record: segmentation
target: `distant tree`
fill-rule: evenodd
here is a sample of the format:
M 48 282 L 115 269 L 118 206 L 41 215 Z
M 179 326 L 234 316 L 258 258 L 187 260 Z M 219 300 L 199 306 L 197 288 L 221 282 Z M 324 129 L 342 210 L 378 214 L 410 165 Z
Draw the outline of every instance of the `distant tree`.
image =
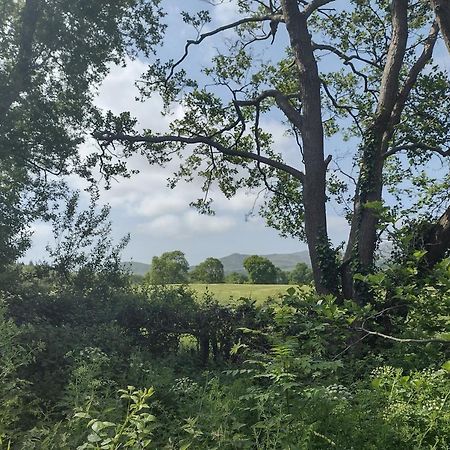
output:
M 153 257 L 150 270 L 146 277 L 147 280 L 152 284 L 163 284 L 186 283 L 188 282 L 188 277 L 189 265 L 183 252 L 176 250 L 177 251 L 167 252 L 158 257 L 157 256 Z
M 249 274 L 250 281 L 255 284 L 275 284 L 277 281 L 277 270 L 273 263 L 268 259 L 257 255 L 253 255 L 246 258 L 243 263 L 244 267 Z
M 249 280 L 248 276 L 246 274 L 238 272 L 230 272 L 225 278 L 225 282 L 231 284 L 243 284 L 248 282 Z
M 278 267 L 276 267 L 276 273 L 277 277 L 276 282 L 278 284 L 288 284 L 289 281 L 290 273 L 285 271 Z
M 290 284 L 307 284 L 311 282 L 313 277 L 312 271 L 306 263 L 300 262 L 295 267 L 290 273 L 289 280 Z
M 191 273 L 191 281 L 202 283 L 224 283 L 224 270 L 222 262 L 216 258 L 209 257 L 204 261 L 194 268 Z

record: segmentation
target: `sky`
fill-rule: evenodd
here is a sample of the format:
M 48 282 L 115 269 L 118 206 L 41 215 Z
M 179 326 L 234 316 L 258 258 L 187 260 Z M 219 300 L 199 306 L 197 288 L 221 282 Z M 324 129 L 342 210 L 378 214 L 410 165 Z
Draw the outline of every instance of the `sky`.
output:
M 114 238 L 116 241 L 129 232 L 132 238 L 123 253 L 123 259 L 149 263 L 153 257 L 167 251 L 182 250 L 191 264 L 196 264 L 209 257 L 222 257 L 235 252 L 249 254 L 290 253 L 305 250 L 307 245 L 295 239 L 280 238 L 276 230 L 268 228 L 263 220 L 255 214 L 250 214 L 257 199 L 257 193 L 241 191 L 229 201 L 216 188 L 212 193 L 216 216 L 206 216 L 189 207 L 189 203 L 201 196 L 201 180 L 181 184 L 173 190 L 167 187 L 167 181 L 176 166 L 171 164 L 164 168 L 149 165 L 143 158 L 135 157 L 129 161 L 130 167 L 141 171 L 130 179 L 121 179 L 108 190 L 101 189 L 100 202 L 110 204 Z M 97 106 L 115 113 L 130 111 L 139 121 L 139 126 L 161 132 L 168 129 L 169 118 L 159 115 L 162 104 L 161 99 L 156 96 L 143 103 L 134 101 L 138 93 L 134 83 L 146 69 L 147 64 L 144 60 L 128 61 L 126 67 L 112 67 L 110 73 L 100 87 L 96 101 Z M 170 31 L 176 29 L 177 39 L 167 40 L 168 44 L 159 55 L 165 58 L 177 58 L 182 54 L 185 40 L 194 37 L 192 29 L 179 26 L 180 5 L 186 7 L 183 1 L 165 0 L 169 13 L 167 19 Z M 267 118 L 263 124 L 273 134 L 275 148 L 280 150 L 289 162 L 301 161 L 298 150 L 292 138 L 284 135 L 284 127 L 277 116 Z M 45 246 L 52 241 L 51 227 L 43 222 L 33 225 L 33 244 L 23 260 L 39 261 L 45 257 Z M 201 47 L 193 47 L 185 66 L 189 70 L 195 71 L 208 63 L 216 52 L 217 40 L 204 41 Z M 336 245 L 347 239 L 348 225 L 336 207 L 328 206 L 328 222 L 330 238 Z M 214 11 L 212 27 L 219 26 L 236 18 L 236 8 L 233 2 L 226 2 L 219 5 Z M 189 3 L 193 9 L 204 9 L 207 5 L 203 0 L 196 0 Z M 70 182 L 72 188 L 82 190 L 85 186 L 81 180 L 74 178 Z M 84 153 L 91 153 L 94 143 L 89 142 L 80 150 Z M 336 141 L 329 141 L 327 151 L 332 151 L 330 147 L 342 145 Z M 175 118 L 182 115 L 182 110 L 175 107 L 173 113 Z M 260 51 L 274 51 L 264 43 Z

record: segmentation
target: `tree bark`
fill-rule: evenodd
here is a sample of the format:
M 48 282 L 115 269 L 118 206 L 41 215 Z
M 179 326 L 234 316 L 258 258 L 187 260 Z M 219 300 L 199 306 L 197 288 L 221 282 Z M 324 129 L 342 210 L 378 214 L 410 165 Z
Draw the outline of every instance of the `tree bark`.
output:
M 436 16 L 437 21 L 439 25 L 443 38 L 449 52 L 450 52 L 450 0 L 431 0 L 431 4 Z
M 343 281 L 344 296 L 348 298 L 354 298 L 352 275 L 354 271 L 368 273 L 372 270 L 377 242 L 377 228 L 379 220 L 375 205 L 382 200 L 384 155 L 387 149 L 395 125 L 391 120 L 392 115 L 399 92 L 400 76 L 408 38 L 408 22 L 407 18 L 408 0 L 393 0 L 392 5 L 392 36 L 382 77 L 378 102 L 372 125 L 368 129 L 364 137 L 360 165 L 360 173 L 354 203 L 354 209 L 349 238 L 344 258 L 345 264 L 344 268 Z M 358 301 L 364 302 L 363 298 Z
M 328 244 L 326 213 L 326 174 L 327 164 L 324 160 L 324 134 L 322 120 L 321 93 L 321 86 L 317 64 L 313 52 L 311 37 L 307 24 L 307 14 L 300 11 L 296 0 L 282 0 L 281 5 L 295 60 L 296 66 L 299 72 L 299 97 L 302 107 L 300 132 L 302 141 L 305 169 L 303 181 L 303 193 L 305 213 L 305 229 L 316 289 L 320 293 L 326 293 L 336 291 L 337 287 L 337 280 L 330 280 L 330 273 L 325 273 L 321 252 Z
M 40 12 L 40 6 L 41 0 L 27 0 L 24 6 L 21 16 L 21 28 L 18 45 L 19 47 L 18 51 L 17 62 L 10 75 L 10 81 L 6 87 L 5 92 L 2 92 L 0 97 L 0 124 L 3 123 L 13 103 L 19 99 L 20 94 L 28 88 L 31 81 L 32 71 L 33 49 L 33 43 Z
M 424 247 L 427 252 L 425 259 L 428 268 L 431 268 L 447 256 L 450 248 L 450 205 L 438 221 L 426 235 L 424 241 Z

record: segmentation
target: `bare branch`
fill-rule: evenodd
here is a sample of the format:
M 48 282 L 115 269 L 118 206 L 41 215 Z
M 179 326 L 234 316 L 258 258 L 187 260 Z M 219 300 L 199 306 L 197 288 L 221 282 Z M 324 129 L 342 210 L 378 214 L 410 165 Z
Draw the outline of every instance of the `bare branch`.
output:
M 379 69 L 382 68 L 378 62 L 375 62 L 368 59 L 364 58 L 357 54 L 348 55 L 343 52 L 335 47 L 331 45 L 327 44 L 321 44 L 313 43 L 314 50 L 323 50 L 331 52 L 343 60 L 347 63 L 353 60 L 357 60 L 373 66 Z
M 384 153 L 384 158 L 386 158 L 402 151 L 409 150 L 416 150 L 414 149 L 429 151 L 436 153 L 444 157 L 450 157 L 450 149 L 444 150 L 439 147 L 434 147 L 426 144 L 420 143 L 415 143 L 413 144 L 407 144 L 394 147 Z
M 362 128 L 360 125 L 357 115 L 352 111 L 352 107 L 348 105 L 340 104 L 334 97 L 330 91 L 328 86 L 326 82 L 322 79 L 321 82 L 324 88 L 325 92 L 327 96 L 330 100 L 335 108 L 345 110 L 352 118 L 361 134 L 362 136 L 364 132 Z
M 326 5 L 327 4 L 332 2 L 335 0 L 313 0 L 304 8 L 303 13 L 307 19 L 307 17 L 308 17 L 321 7 Z
M 170 80 L 174 74 L 175 70 L 187 57 L 189 53 L 189 48 L 193 45 L 198 45 L 204 40 L 209 37 L 213 36 L 229 29 L 235 28 L 241 25 L 249 23 L 257 23 L 267 21 L 283 22 L 284 20 L 283 16 L 279 14 L 268 14 L 268 15 L 249 17 L 238 20 L 229 24 L 224 25 L 208 32 L 202 34 L 195 40 L 188 40 L 186 44 L 183 56 L 171 66 L 171 69 L 168 76 L 167 75 L 166 81 Z
M 382 77 L 380 89 L 380 98 L 377 109 L 377 114 L 383 119 L 390 116 L 394 107 L 398 93 L 399 85 L 399 80 L 405 54 L 408 36 L 408 19 L 407 15 L 408 9 L 408 0 L 394 0 L 392 3 L 392 34 L 391 41 L 389 46 L 387 58 Z
M 450 345 L 450 340 L 435 338 L 422 339 L 408 338 L 400 338 L 388 335 L 378 332 L 369 330 L 363 327 L 358 327 L 357 330 L 362 331 L 368 335 L 372 335 L 397 342 L 402 343 L 413 343 L 420 344 L 437 343 Z
M 238 150 L 233 150 L 206 136 L 194 136 L 190 137 L 186 136 L 168 135 L 149 136 L 129 135 L 118 133 L 94 133 L 93 137 L 99 141 L 110 143 L 117 141 L 124 143 L 140 143 L 159 144 L 173 142 L 187 144 L 205 144 L 211 146 L 224 155 L 234 157 L 239 157 L 252 160 L 269 166 L 289 174 L 302 182 L 304 175 L 300 170 L 276 160 L 251 152 L 246 152 Z
M 291 123 L 295 125 L 299 129 L 301 129 L 302 121 L 301 114 L 293 107 L 289 101 L 289 99 L 298 99 L 300 93 L 284 94 L 279 91 L 275 89 L 267 90 L 263 92 L 259 95 L 253 99 L 236 101 L 237 104 L 242 107 L 247 106 L 257 106 L 264 100 L 268 98 L 274 98 L 277 105 L 282 111 Z
M 418 77 L 426 65 L 431 59 L 439 31 L 439 24 L 435 21 L 432 26 L 428 35 L 424 42 L 424 46 L 421 54 L 411 68 L 408 74 L 405 82 L 399 93 L 392 112 L 391 119 L 391 126 L 394 126 L 399 123 L 401 115 L 408 97 L 412 89 L 417 81 Z

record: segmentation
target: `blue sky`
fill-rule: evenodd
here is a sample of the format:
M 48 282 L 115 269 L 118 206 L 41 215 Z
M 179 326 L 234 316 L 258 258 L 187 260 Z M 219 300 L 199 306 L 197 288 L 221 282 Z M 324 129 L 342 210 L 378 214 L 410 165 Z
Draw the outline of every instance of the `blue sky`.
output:
M 109 191 L 102 191 L 101 202 L 110 204 L 113 227 L 113 235 L 117 239 L 129 232 L 132 239 L 123 254 L 124 259 L 150 263 L 152 257 L 166 251 L 178 249 L 184 252 L 191 264 L 195 264 L 210 256 L 221 257 L 234 252 L 257 254 L 297 252 L 306 249 L 306 245 L 298 240 L 280 238 L 276 231 L 267 227 L 262 219 L 255 215 L 249 216 L 258 194 L 242 191 L 229 201 L 217 190 L 213 191 L 216 216 L 201 216 L 188 205 L 200 196 L 201 179 L 188 184 L 183 183 L 173 190 L 167 187 L 167 181 L 176 165 L 171 163 L 165 168 L 150 166 L 142 159 L 136 157 L 130 161 L 130 167 L 139 169 L 140 173 L 134 177 L 114 183 Z M 126 67 L 112 67 L 109 75 L 100 88 L 96 102 L 98 106 L 116 112 L 129 111 L 137 117 L 141 127 L 161 131 L 167 129 L 169 119 L 160 115 L 162 103 L 157 96 L 143 103 L 134 101 L 137 93 L 134 83 L 146 69 L 146 62 L 141 60 L 129 61 Z M 163 3 L 168 9 L 169 36 L 175 30 L 176 39 L 167 40 L 167 44 L 158 55 L 163 59 L 176 58 L 182 54 L 186 38 L 196 37 L 192 28 L 180 27 L 179 14 L 181 7 L 186 9 L 187 1 L 167 0 Z M 272 132 L 275 145 L 289 162 L 300 161 L 300 156 L 294 140 L 284 134 L 284 127 L 276 114 L 265 119 L 264 127 Z M 206 65 L 221 44 L 221 38 L 204 42 L 200 47 L 193 47 L 185 66 L 189 70 Z M 25 260 L 39 260 L 43 258 L 45 245 L 51 241 L 51 229 L 47 224 L 39 223 L 34 226 L 33 246 L 27 254 Z M 347 238 L 348 225 L 337 208 L 329 205 L 329 234 L 336 245 Z M 212 27 L 226 23 L 236 17 L 235 1 L 223 3 L 214 9 Z M 277 48 L 260 43 L 259 50 L 267 53 L 282 50 L 286 42 L 279 41 Z M 327 142 L 326 153 L 334 153 L 343 143 L 335 139 Z M 207 3 L 201 0 L 193 0 L 188 3 L 191 11 L 208 7 Z M 72 179 L 71 184 L 74 188 L 83 189 L 83 183 L 77 179 Z M 91 142 L 81 149 L 88 154 L 93 148 Z M 175 107 L 173 113 L 175 117 L 182 115 L 182 109 Z

